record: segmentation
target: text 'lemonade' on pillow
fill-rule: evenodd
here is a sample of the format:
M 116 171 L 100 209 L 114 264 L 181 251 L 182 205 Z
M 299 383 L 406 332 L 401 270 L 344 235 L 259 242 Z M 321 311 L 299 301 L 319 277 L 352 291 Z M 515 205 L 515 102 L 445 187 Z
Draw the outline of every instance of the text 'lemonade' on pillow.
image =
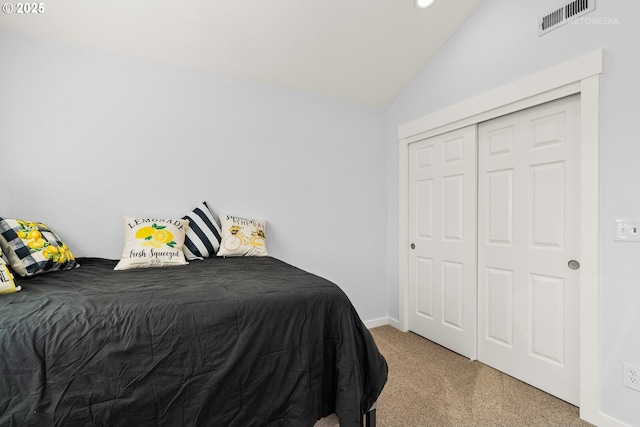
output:
M 15 273 L 23 277 L 55 271 L 72 269 L 79 266 L 68 247 L 52 229 L 43 223 L 16 219 L 8 219 L 0 218 L 0 247 L 7 258 L 9 264 Z
M 0 250 L 0 295 L 5 294 L 13 293 L 21 290 L 21 287 L 15 284 L 13 276 L 10 271 L 4 260 L 1 256 L 2 252 Z
M 222 232 L 222 240 L 217 255 L 220 256 L 268 256 L 266 241 L 266 220 L 257 220 L 224 214 L 219 216 Z
M 123 270 L 139 268 L 160 267 L 166 267 L 189 264 L 185 258 L 183 250 L 185 235 L 190 221 L 183 219 L 168 219 L 138 218 L 130 216 L 124 216 L 124 223 L 125 241 L 121 259 L 113 270 Z

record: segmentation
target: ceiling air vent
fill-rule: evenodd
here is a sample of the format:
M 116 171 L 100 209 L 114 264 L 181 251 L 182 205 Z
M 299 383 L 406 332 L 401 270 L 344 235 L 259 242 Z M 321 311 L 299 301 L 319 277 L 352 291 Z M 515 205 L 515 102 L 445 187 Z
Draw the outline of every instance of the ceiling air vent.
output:
M 594 10 L 595 10 L 595 0 L 575 0 L 567 3 L 561 7 L 553 10 L 539 18 L 538 25 L 539 33 L 538 35 L 540 36 L 573 20 Z

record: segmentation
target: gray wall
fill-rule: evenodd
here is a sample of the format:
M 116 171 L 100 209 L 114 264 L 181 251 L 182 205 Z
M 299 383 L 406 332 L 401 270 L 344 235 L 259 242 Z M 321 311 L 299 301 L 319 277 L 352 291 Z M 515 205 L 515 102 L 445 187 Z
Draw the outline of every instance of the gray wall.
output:
M 0 31 L 0 154 L 3 183 L 0 215 L 44 222 L 60 233 L 76 256 L 119 258 L 123 246 L 122 215 L 180 217 L 205 199 L 216 212 L 267 219 L 267 247 L 273 256 L 336 282 L 348 295 L 364 320 L 387 318 L 384 241 L 386 237 L 385 146 L 385 110 L 322 98 L 313 95 L 109 53 Z
M 574 24 L 568 24 L 541 37 L 537 35 L 536 18 L 563 3 L 556 0 L 529 2 L 506 0 L 484 0 L 474 14 L 408 87 L 388 110 L 387 134 L 389 210 L 389 296 L 390 318 L 398 319 L 398 237 L 398 153 L 397 126 L 599 48 L 605 48 L 605 72 L 601 78 L 600 193 L 600 384 L 601 412 L 607 416 L 632 425 L 640 425 L 640 394 L 623 386 L 622 362 L 640 364 L 640 244 L 613 242 L 613 222 L 615 218 L 640 218 L 640 169 L 636 163 L 640 156 L 639 134 L 637 124 L 640 113 L 639 94 L 640 58 L 639 54 L 640 28 L 636 20 L 640 13 L 640 2 L 633 0 L 598 1 L 596 10 Z

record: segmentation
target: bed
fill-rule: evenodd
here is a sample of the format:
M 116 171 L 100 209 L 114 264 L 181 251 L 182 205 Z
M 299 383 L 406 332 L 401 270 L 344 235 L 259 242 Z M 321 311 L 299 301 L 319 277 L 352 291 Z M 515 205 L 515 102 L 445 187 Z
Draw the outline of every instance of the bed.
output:
M 359 426 L 381 392 L 387 378 L 387 364 L 346 295 L 335 284 L 269 256 L 259 257 L 213 257 L 170 268 L 151 268 L 113 271 L 118 261 L 99 258 L 78 258 L 79 268 L 18 279 L 22 291 L 0 296 L 0 426 L 313 426 L 319 418 L 336 413 L 341 426 Z

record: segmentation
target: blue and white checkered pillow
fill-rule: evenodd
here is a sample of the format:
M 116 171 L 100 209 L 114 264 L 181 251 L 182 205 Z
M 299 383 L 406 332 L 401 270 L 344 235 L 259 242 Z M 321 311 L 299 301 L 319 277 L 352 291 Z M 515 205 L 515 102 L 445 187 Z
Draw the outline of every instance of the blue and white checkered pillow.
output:
M 52 271 L 67 270 L 77 267 L 78 265 L 73 255 L 65 243 L 47 226 L 41 223 L 14 219 L 6 219 L 0 218 L 0 246 L 11 267 L 16 274 L 25 277 Z
M 189 220 L 189 227 L 187 231 L 184 246 L 185 257 L 189 260 L 202 259 L 216 255 L 220 246 L 221 236 L 221 230 L 219 225 L 213 214 L 206 203 L 202 202 L 190 213 L 182 218 Z

